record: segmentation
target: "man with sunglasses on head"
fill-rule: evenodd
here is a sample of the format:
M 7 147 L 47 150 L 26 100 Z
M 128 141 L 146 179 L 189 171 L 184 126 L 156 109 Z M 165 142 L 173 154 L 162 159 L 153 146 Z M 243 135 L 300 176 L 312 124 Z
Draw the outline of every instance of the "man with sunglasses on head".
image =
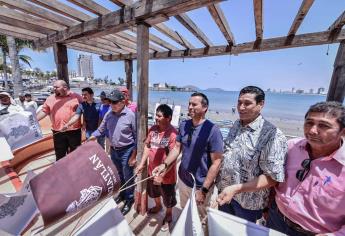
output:
M 160 175 L 164 174 L 182 152 L 181 163 L 178 172 L 179 179 L 178 184 L 180 199 L 180 204 L 183 209 L 190 197 L 194 183 L 197 189 L 195 195 L 196 201 L 198 205 L 199 214 L 204 224 L 206 216 L 206 208 L 209 204 L 209 201 L 213 191 L 214 181 L 217 176 L 223 153 L 223 141 L 220 129 L 205 117 L 209 104 L 208 98 L 202 93 L 196 92 L 191 95 L 188 108 L 190 119 L 182 122 L 180 125 L 175 147 L 170 152 L 164 163 L 160 165 L 153 170 L 153 175 Z M 195 180 L 193 180 L 193 175 Z
M 288 235 L 300 236 L 305 235 L 334 235 L 336 236 L 345 235 L 345 147 L 344 143 L 345 127 L 345 108 L 342 104 L 335 102 L 320 102 L 310 107 L 305 116 L 304 129 L 305 138 L 297 138 L 288 141 L 288 153 L 286 165 L 286 180 L 275 188 L 276 192 L 275 201 L 269 211 L 269 218 L 266 226 L 282 232 Z
M 265 98 L 265 94 L 263 90 L 255 86 L 247 86 L 241 90 L 238 99 L 237 109 L 239 118 L 230 129 L 228 136 L 225 141 L 225 146 L 224 157 L 220 172 L 217 181 L 217 186 L 220 193 L 217 200 L 219 204 L 219 210 L 245 219 L 254 223 L 262 217 L 263 211 L 268 205 L 270 190 L 276 183 L 284 181 L 284 166 L 287 149 L 287 141 L 285 137 L 279 129 L 262 117 L 261 112 L 264 106 Z
M 129 108 L 125 106 L 125 98 L 121 92 L 117 90 L 114 90 L 106 96 L 111 102 L 111 111 L 107 112 L 99 127 L 88 140 L 94 140 L 98 137 L 108 132 L 111 145 L 111 151 L 110 149 L 111 159 L 117 168 L 121 181 L 121 185 L 127 183 L 126 187 L 134 184 L 134 180 L 133 176 L 134 172 L 134 167 L 136 160 L 137 149 L 136 118 L 134 113 Z M 122 191 L 119 196 L 115 199 L 116 203 L 120 203 L 122 201 L 126 201 L 121 211 L 124 216 L 130 211 L 134 201 L 134 187 Z

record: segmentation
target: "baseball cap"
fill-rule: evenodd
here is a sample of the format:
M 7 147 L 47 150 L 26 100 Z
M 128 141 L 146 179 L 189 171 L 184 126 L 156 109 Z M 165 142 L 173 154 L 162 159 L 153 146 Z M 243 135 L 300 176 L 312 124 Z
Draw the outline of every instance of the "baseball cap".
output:
M 120 101 L 125 99 L 123 93 L 118 90 L 114 90 L 112 91 L 108 94 L 107 94 L 106 98 L 107 98 L 112 101 L 117 102 L 115 101 Z

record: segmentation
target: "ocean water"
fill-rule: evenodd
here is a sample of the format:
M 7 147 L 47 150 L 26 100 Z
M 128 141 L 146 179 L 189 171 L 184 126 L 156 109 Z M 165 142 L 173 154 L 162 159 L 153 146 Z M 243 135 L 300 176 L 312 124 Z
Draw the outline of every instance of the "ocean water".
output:
M 314 104 L 326 100 L 326 96 L 322 95 L 292 94 L 278 93 L 266 93 L 265 105 L 263 111 L 263 115 L 267 117 L 271 117 L 283 119 L 296 120 L 304 120 L 304 116 L 309 107 Z M 206 94 L 210 101 L 209 110 L 212 111 L 216 111 L 220 113 L 231 113 L 232 106 L 236 107 L 239 91 L 200 91 Z M 182 105 L 182 110 L 186 110 L 188 105 L 188 101 L 191 94 L 190 92 L 155 91 L 154 91 L 149 91 L 149 103 L 154 104 L 158 102 L 178 105 Z M 101 91 L 96 89 L 95 94 L 97 97 Z M 136 101 L 137 94 L 134 92 L 134 101 Z

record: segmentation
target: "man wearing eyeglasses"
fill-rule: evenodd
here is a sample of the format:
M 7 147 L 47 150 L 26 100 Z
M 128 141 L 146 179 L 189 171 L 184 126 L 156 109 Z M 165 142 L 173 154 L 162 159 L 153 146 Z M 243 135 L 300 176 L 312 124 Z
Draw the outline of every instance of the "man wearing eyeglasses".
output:
M 286 178 L 285 182 L 279 184 L 276 188 L 276 192 L 275 201 L 269 211 L 269 217 L 267 226 L 282 232 L 288 235 L 294 235 L 298 236 L 305 235 L 345 235 L 345 147 L 344 143 L 345 127 L 345 108 L 342 104 L 335 102 L 320 102 L 310 107 L 305 116 L 304 129 L 305 138 L 300 138 L 289 140 L 288 145 L 288 153 L 286 165 Z
M 277 182 L 284 182 L 284 166 L 287 149 L 287 142 L 285 137 L 279 129 L 262 117 L 261 112 L 264 106 L 265 98 L 265 94 L 263 90 L 255 86 L 247 86 L 240 91 L 237 107 L 239 115 L 239 120 L 235 121 L 233 127 L 230 128 L 228 136 L 225 141 L 224 159 L 222 165 L 217 181 L 217 186 L 220 193 L 217 200 L 220 210 L 245 219 L 254 223 L 262 217 L 263 211 L 268 205 L 270 191 L 270 187 L 274 186 Z
M 112 161 L 116 165 L 121 181 L 121 185 L 127 183 L 127 186 L 134 184 L 134 179 L 130 180 L 134 173 L 134 167 L 136 159 L 137 150 L 136 137 L 136 122 L 135 115 L 129 108 L 125 106 L 125 99 L 122 93 L 118 90 L 114 90 L 106 96 L 111 102 L 111 106 L 112 112 L 108 112 L 105 116 L 97 130 L 92 135 L 88 140 L 94 140 L 98 137 L 108 132 L 111 144 L 111 148 L 110 152 Z M 124 190 L 115 200 L 117 204 L 124 200 L 125 202 L 121 211 L 123 215 L 127 214 L 131 209 L 134 202 L 134 187 Z
M 195 183 L 197 189 L 195 196 L 198 205 L 199 215 L 205 224 L 206 208 L 209 204 L 209 201 L 212 194 L 214 181 L 217 175 L 222 158 L 223 150 L 223 140 L 219 128 L 210 121 L 205 118 L 209 103 L 208 98 L 202 93 L 195 92 L 191 95 L 188 107 L 189 115 L 192 119 L 182 122 L 179 127 L 179 132 L 176 138 L 176 145 L 170 152 L 164 163 L 160 165 L 153 170 L 153 175 L 160 175 L 165 173 L 170 165 L 174 163 L 178 156 L 182 153 L 181 163 L 178 172 L 179 179 L 178 184 L 180 199 L 180 204 L 183 209 L 192 193 L 192 189 Z M 195 180 L 193 180 L 193 175 Z

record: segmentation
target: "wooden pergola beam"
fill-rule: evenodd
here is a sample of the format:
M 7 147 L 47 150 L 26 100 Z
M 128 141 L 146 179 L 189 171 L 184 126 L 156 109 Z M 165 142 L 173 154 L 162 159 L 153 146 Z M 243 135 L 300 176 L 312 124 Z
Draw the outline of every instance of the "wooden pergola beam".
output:
M 60 14 L 73 19 L 80 22 L 86 21 L 91 19 L 92 17 L 67 5 L 60 2 L 56 0 L 27 0 L 29 1 L 46 8 L 52 11 L 57 12 Z
M 134 2 L 131 0 L 109 0 L 112 2 L 121 7 L 127 6 L 132 4 Z
M 230 46 L 236 45 L 235 44 L 235 40 L 233 35 L 230 29 L 230 27 L 221 8 L 219 4 L 213 4 L 208 6 L 208 9 L 212 17 L 227 41 Z
M 343 103 L 345 94 L 345 41 L 342 41 L 340 45 L 339 46 L 336 58 L 334 63 L 334 67 L 332 76 L 327 96 L 327 101 L 336 101 L 342 103 Z
M 262 0 L 253 0 L 254 10 L 255 26 L 256 38 L 256 42 L 254 45 L 255 48 L 259 48 L 262 40 L 263 38 L 263 4 Z
M 68 84 L 69 84 L 68 65 L 68 60 L 67 49 L 66 45 L 61 44 L 59 43 L 55 43 L 53 47 L 55 63 L 56 63 L 57 73 L 57 77 L 59 80 L 63 80 Z
M 107 14 L 108 10 L 109 9 L 105 8 L 97 3 L 91 0 L 67 0 L 70 2 L 82 8 L 99 16 L 106 14 Z
M 163 23 L 160 23 L 153 26 L 153 28 L 154 28 L 163 34 L 164 34 L 182 46 L 186 48 L 191 49 L 195 48 L 191 43 L 180 34 L 177 32 L 172 30 Z
M 345 22 L 345 11 L 343 11 L 343 12 L 335 21 L 328 29 L 330 32 L 330 39 L 336 38 L 338 33 L 340 32 L 342 27 L 344 26 Z
M 69 48 L 81 51 L 83 51 L 100 55 L 108 55 L 111 53 L 107 50 L 106 50 L 94 47 L 80 43 L 75 42 L 73 43 L 72 43 L 65 45 Z
M 176 15 L 175 18 L 183 25 L 197 38 L 207 47 L 213 46 L 212 42 L 208 39 L 208 38 L 202 31 L 192 20 L 186 13 L 181 13 L 183 14 Z
M 192 49 L 188 51 L 184 50 L 173 51 L 169 52 L 161 52 L 153 54 L 150 54 L 150 59 L 154 60 L 157 59 L 167 59 L 190 58 L 196 58 L 213 56 L 228 55 L 239 55 L 239 54 L 256 52 L 276 50 L 290 48 L 291 48 L 320 45 L 340 42 L 345 39 L 345 30 L 342 30 L 336 39 L 335 38 L 332 42 L 329 38 L 329 31 L 325 31 L 321 32 L 296 35 L 290 45 L 286 45 L 285 42 L 287 37 L 280 37 L 268 39 L 263 39 L 259 50 L 254 48 L 255 41 L 245 43 L 236 45 L 231 47 L 228 45 L 219 46 L 215 46 L 207 48 Z M 136 54 L 128 54 L 126 55 L 111 55 L 101 56 L 101 59 L 107 61 L 119 61 L 127 59 L 136 59 Z
M 314 2 L 314 0 L 303 0 L 299 9 L 296 15 L 288 33 L 287 38 L 286 44 L 290 44 L 303 21 L 309 10 Z
M 11 19 L 0 15 L 0 23 L 24 29 L 29 30 L 36 32 L 39 32 L 46 35 L 49 34 L 54 33 L 55 31 L 43 27 L 39 25 L 32 24 L 22 21 L 14 19 Z
M 84 9 L 100 16 L 105 15 L 111 13 L 111 11 L 98 4 L 92 0 L 68 0 L 71 2 L 83 8 Z M 115 35 L 108 35 L 104 37 L 110 39 L 110 37 L 119 35 L 126 38 L 128 40 L 127 43 L 131 45 L 126 45 L 126 44 L 119 42 L 121 43 L 115 42 L 119 44 L 120 44 L 122 48 L 130 52 L 133 52 L 132 48 L 133 50 L 134 48 L 134 52 L 136 52 L 136 38 L 124 32 L 120 32 Z M 150 44 L 150 49 L 159 52 L 157 51 L 162 51 L 161 49 L 156 46 L 152 44 Z M 93 19 L 91 16 L 84 16 L 81 18 L 85 21 Z M 132 1 L 127 1 L 127 3 L 131 2 Z M 117 41 L 116 38 L 115 41 Z M 130 48 L 132 49 L 127 49 Z
M 135 25 L 139 22 L 144 22 L 154 18 L 158 15 L 163 15 L 172 16 L 178 14 L 204 6 L 205 6 L 211 3 L 223 1 L 221 0 L 145 0 L 134 3 L 131 7 L 123 8 L 117 11 L 108 14 L 71 27 L 67 29 L 48 36 L 47 38 L 43 38 L 35 41 L 36 48 L 45 48 L 50 46 L 57 42 L 64 43 L 72 42 L 80 38 L 87 37 L 99 37 L 104 35 L 118 32 L 129 29 L 131 25 Z
M 14 37 L 15 38 L 27 40 L 34 40 L 38 38 L 39 37 L 37 37 L 30 35 L 21 33 L 14 31 L 4 29 L 0 29 L 0 34 Z
M 32 24 L 39 25 L 42 27 L 56 31 L 67 28 L 62 26 L 48 20 L 47 20 L 30 15 L 16 10 L 1 6 L 0 7 L 0 15 L 5 17 L 9 19 L 12 19 L 21 21 Z
M 46 36 L 45 35 L 38 32 L 17 27 L 6 24 L 0 23 L 0 30 L 3 30 L 15 32 L 20 34 L 27 35 L 31 37 L 36 39 L 42 37 Z

